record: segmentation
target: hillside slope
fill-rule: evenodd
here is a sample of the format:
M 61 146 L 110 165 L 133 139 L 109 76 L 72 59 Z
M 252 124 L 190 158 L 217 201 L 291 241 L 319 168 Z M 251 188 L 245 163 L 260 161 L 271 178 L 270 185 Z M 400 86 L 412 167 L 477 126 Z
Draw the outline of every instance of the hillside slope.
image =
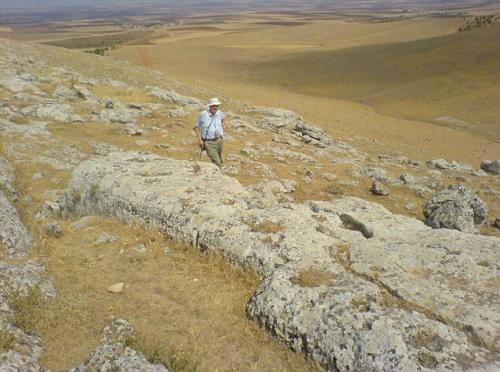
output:
M 296 92 L 354 100 L 370 104 L 384 112 L 414 119 L 432 120 L 461 126 L 470 131 L 487 134 L 500 140 L 500 128 L 498 124 L 500 93 L 500 49 L 497 44 L 500 33 L 500 23 L 467 32 L 414 41 L 358 47 L 332 51 L 309 52 L 305 54 L 296 54 L 275 61 L 247 64 L 245 68 L 258 76 L 262 82 L 283 85 Z

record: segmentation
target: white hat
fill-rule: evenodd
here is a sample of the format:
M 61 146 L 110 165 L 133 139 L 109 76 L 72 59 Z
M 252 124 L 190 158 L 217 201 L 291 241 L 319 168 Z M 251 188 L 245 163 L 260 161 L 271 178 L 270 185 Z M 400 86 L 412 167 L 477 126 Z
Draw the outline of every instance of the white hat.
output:
M 209 108 L 211 106 L 217 106 L 221 105 L 221 103 L 218 98 L 214 97 L 215 98 L 210 98 L 209 102 L 208 103 Z

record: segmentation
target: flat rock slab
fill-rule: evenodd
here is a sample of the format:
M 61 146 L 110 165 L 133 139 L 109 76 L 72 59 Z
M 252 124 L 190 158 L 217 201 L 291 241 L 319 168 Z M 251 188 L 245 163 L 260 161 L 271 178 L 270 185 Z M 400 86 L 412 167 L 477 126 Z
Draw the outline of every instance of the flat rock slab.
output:
M 140 223 L 159 229 L 172 238 L 185 241 L 203 250 L 218 250 L 233 262 L 260 272 L 265 279 L 247 306 L 248 313 L 294 349 L 306 353 L 333 370 L 454 370 L 500 368 L 498 348 L 500 303 L 498 292 L 498 270 L 500 239 L 473 235 L 449 230 L 433 230 L 417 220 L 393 214 L 378 204 L 350 197 L 329 202 L 317 201 L 295 204 L 277 194 L 259 193 L 257 188 L 245 188 L 234 179 L 223 175 L 214 165 L 162 158 L 152 154 L 118 152 L 85 161 L 74 170 L 64 197 L 59 202 L 66 214 L 98 214 L 114 216 L 128 223 Z

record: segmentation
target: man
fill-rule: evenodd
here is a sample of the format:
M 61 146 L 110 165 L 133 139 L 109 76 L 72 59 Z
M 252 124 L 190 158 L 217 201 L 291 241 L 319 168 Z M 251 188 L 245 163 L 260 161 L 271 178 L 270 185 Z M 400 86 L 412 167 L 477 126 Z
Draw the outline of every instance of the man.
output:
M 197 141 L 201 151 L 206 150 L 208 156 L 212 162 L 222 169 L 223 134 L 225 115 L 222 111 L 219 111 L 219 107 L 221 103 L 218 98 L 210 98 L 208 105 L 208 110 L 202 111 L 199 116 L 194 128 L 197 137 Z

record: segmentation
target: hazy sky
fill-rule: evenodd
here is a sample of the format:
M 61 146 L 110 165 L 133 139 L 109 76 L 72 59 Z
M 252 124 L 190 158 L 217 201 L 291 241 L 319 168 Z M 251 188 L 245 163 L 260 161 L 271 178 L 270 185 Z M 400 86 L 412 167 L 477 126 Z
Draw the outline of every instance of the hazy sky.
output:
M 274 0 L 135 0 L 34 0 L 0 0 L 0 10 L 20 8 L 24 9 L 29 8 L 43 10 L 68 6 L 77 6 L 81 7 L 97 5 L 106 7 L 110 5 L 117 6 L 119 5 L 139 7 L 143 4 L 149 3 L 153 3 L 165 5 L 171 5 L 175 8 L 180 7 L 195 7 L 193 8 L 212 6 L 228 7 L 253 6 L 258 7 L 264 5 L 284 5 L 288 6 L 292 5 L 312 5 L 312 4 L 329 7 L 341 4 L 343 5 L 366 4 L 374 5 L 389 4 L 399 6 L 425 6 L 438 3 L 444 7 L 448 7 L 460 4 L 476 4 L 481 3 L 494 2 L 495 0 Z

